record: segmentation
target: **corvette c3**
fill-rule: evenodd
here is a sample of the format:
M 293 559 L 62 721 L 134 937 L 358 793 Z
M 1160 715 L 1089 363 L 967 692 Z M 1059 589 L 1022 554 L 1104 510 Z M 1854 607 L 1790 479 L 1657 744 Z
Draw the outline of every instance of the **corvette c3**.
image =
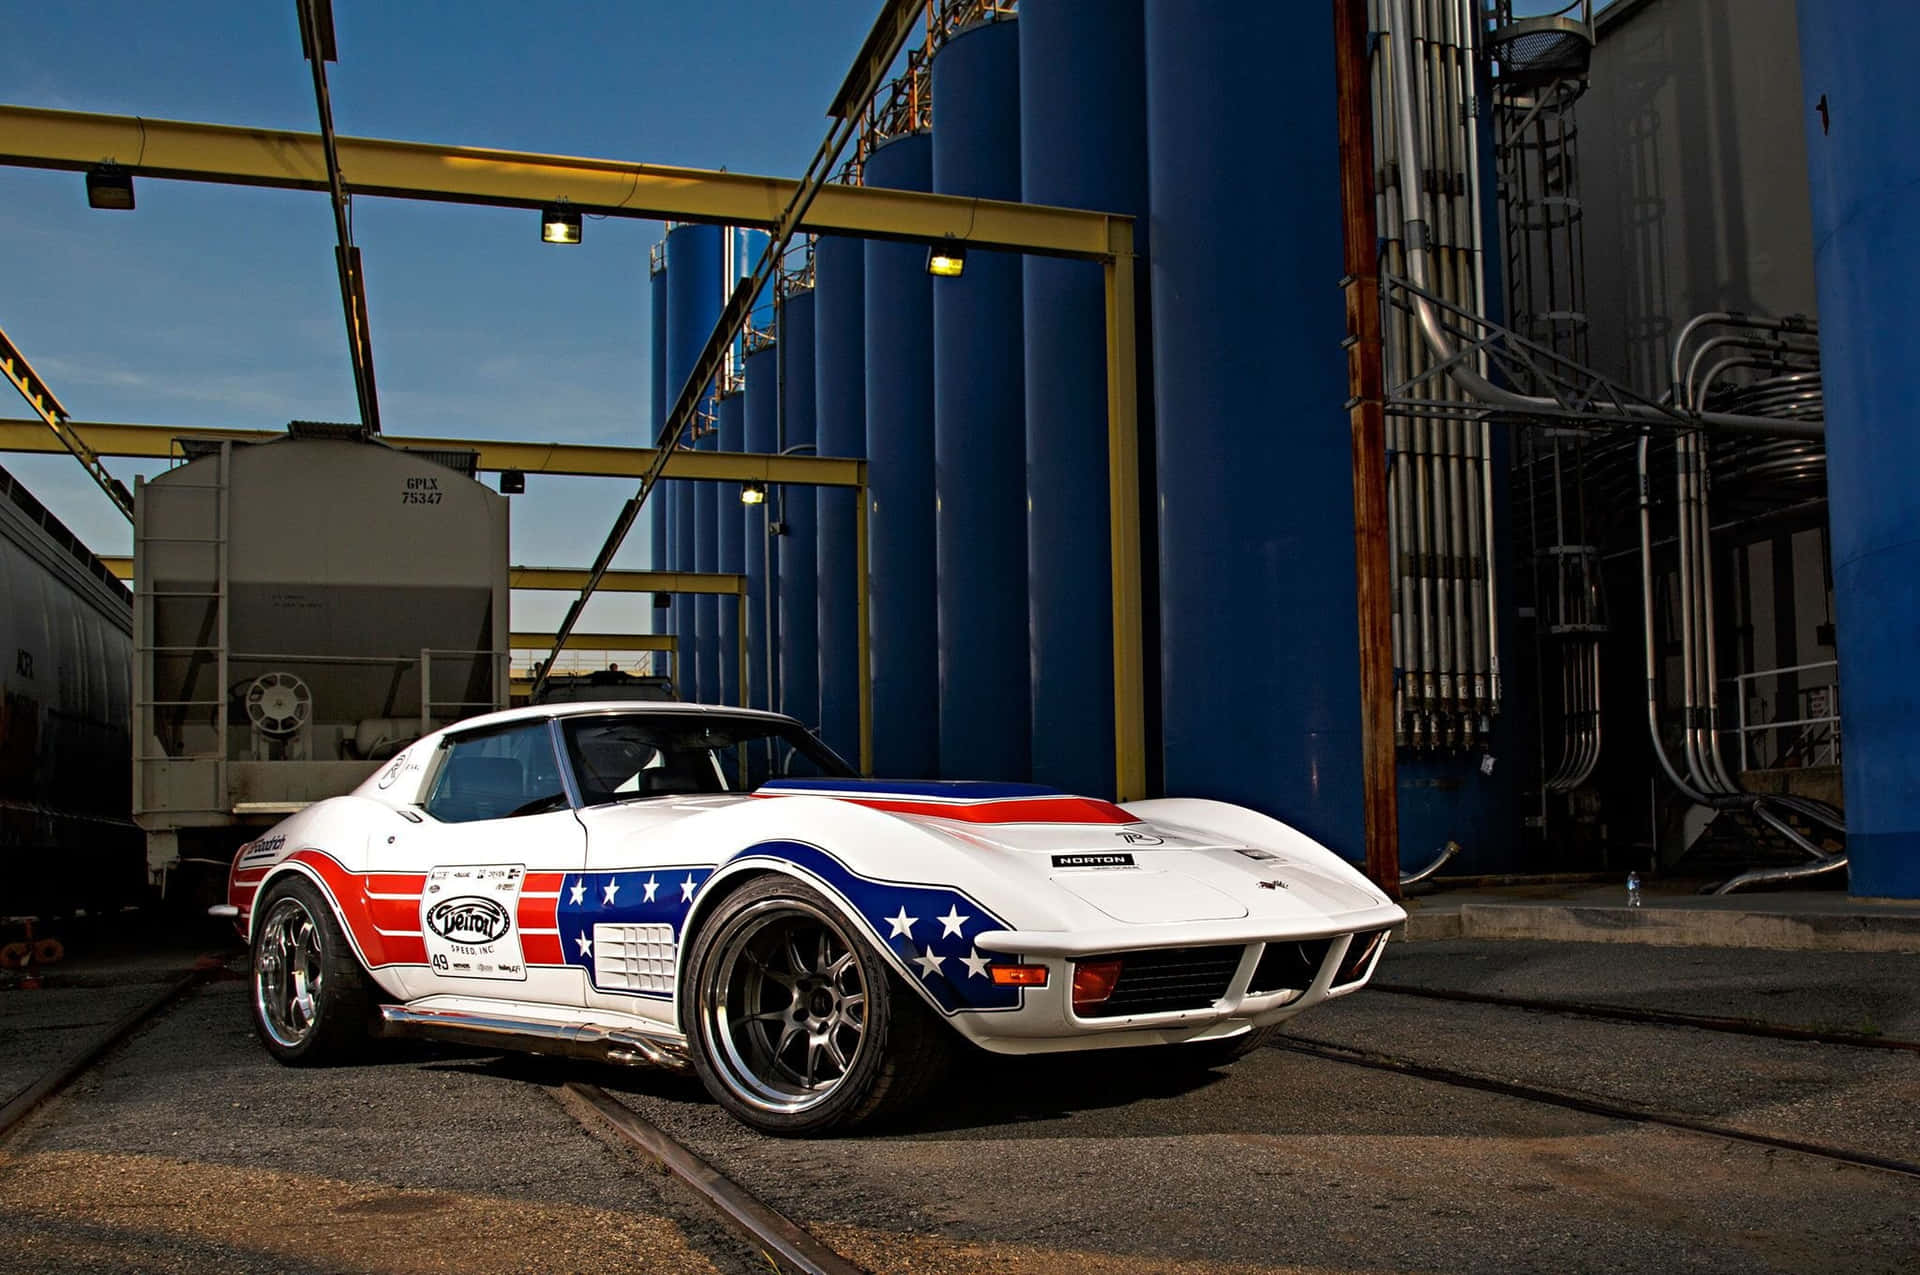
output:
M 372 1036 L 396 1035 L 694 1070 L 717 1101 L 748 1126 L 787 1136 L 825 1133 L 908 1108 L 932 1089 L 956 1054 L 973 1048 L 1008 1054 L 1151 1047 L 1171 1066 L 1216 1066 L 1257 1046 L 1287 1018 L 1366 983 L 1402 910 L 1336 854 L 1282 823 L 1235 805 L 1182 798 L 1115 804 L 1030 785 L 862 780 L 790 718 L 735 708 L 628 702 L 547 706 L 479 716 L 414 742 L 353 792 L 302 809 L 237 854 L 226 907 L 251 943 L 251 1017 L 269 1053 L 289 1064 L 327 1062 L 358 1053 Z

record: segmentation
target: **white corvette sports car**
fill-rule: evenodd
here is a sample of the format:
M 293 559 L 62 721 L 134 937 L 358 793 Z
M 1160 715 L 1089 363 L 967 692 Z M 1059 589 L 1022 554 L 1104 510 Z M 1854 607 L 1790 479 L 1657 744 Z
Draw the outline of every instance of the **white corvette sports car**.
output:
M 820 1133 L 904 1106 L 929 1089 L 960 1041 L 1005 1054 L 1158 1045 L 1171 1064 L 1216 1064 L 1257 1044 L 1275 1023 L 1366 983 L 1402 910 L 1337 855 L 1277 821 L 1232 805 L 1180 798 L 1115 805 L 1024 784 L 862 781 L 790 718 L 750 710 L 665 703 L 583 703 L 494 712 L 419 739 L 350 794 L 311 805 L 239 851 L 226 906 L 252 944 L 252 1018 L 268 1050 L 289 1064 L 337 1058 L 374 1034 L 426 1036 L 494 1047 L 693 1068 L 716 1099 L 746 1124 L 780 1134 Z

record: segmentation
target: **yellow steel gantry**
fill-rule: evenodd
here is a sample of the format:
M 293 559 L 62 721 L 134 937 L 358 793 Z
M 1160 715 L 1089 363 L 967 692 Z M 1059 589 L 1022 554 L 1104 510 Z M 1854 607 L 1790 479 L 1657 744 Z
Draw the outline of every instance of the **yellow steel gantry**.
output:
M 1105 271 L 1116 726 L 1116 787 L 1122 801 L 1146 795 L 1137 467 L 1137 383 L 1132 220 L 1116 214 L 858 186 L 829 185 L 820 190 L 795 228 L 801 232 L 929 243 L 952 237 L 968 246 L 1096 261 Z M 344 137 L 335 140 L 346 187 L 354 194 L 530 209 L 564 201 L 585 214 L 773 228 L 800 185 L 792 180 L 613 160 Z M 312 134 L 0 105 L 0 164 L 81 172 L 108 163 L 133 176 L 316 191 L 330 189 L 321 137 Z M 862 737 L 870 737 L 870 672 L 861 660 Z M 865 579 L 862 571 L 860 637 L 865 654 Z M 864 562 L 866 519 L 857 520 L 859 556 Z

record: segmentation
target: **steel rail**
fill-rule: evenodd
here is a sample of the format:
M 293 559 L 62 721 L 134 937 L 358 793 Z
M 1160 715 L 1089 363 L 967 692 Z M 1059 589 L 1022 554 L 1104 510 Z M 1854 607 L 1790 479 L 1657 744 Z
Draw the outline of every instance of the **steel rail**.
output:
M 48 1100 L 63 1090 L 146 1022 L 179 999 L 219 967 L 218 959 L 209 956 L 148 1000 L 122 1016 L 78 1051 L 17 1093 L 0 1108 L 0 1141 L 4 1141 L 18 1125 Z
M 595 1085 L 569 1081 L 552 1091 L 556 1101 L 584 1126 L 597 1118 L 623 1141 L 651 1159 L 695 1191 L 735 1227 L 788 1268 L 809 1275 L 867 1275 L 864 1270 L 833 1251 L 805 1229 L 720 1172 L 681 1143 Z
M 1349 1047 L 1307 1037 L 1293 1036 L 1273 1041 L 1272 1047 L 1301 1055 L 1557 1107 L 1611 1119 L 1666 1127 L 1920 1179 L 1920 1163 L 1898 1160 L 1819 1143 L 1744 1130 L 1695 1117 L 1526 1084 Z
M 1920 1053 L 1920 1041 L 1857 1033 L 1804 1028 L 1752 1019 L 1644 1009 L 1600 1003 L 1555 1000 L 1422 987 L 1376 981 L 1369 983 L 1369 989 L 1395 995 L 1471 1004 L 1478 1004 L 1644 1025 L 1676 1027 L 1848 1047 L 1902 1051 Z

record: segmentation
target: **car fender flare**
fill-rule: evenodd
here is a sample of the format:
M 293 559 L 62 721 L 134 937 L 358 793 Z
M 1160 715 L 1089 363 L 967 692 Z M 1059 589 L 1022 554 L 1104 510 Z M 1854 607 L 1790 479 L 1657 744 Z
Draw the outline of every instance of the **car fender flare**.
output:
M 395 990 L 386 986 L 381 977 L 385 967 L 375 965 L 370 959 L 336 891 L 321 872 L 308 862 L 295 856 L 303 854 L 319 855 L 336 865 L 343 873 L 347 871 L 336 856 L 319 846 L 301 846 L 273 865 L 261 880 L 255 896 L 255 906 L 249 910 L 246 939 L 250 953 L 260 909 L 258 903 L 275 884 L 289 875 L 297 875 L 314 885 L 325 901 L 360 967 L 385 993 L 398 994 Z
M 772 874 L 786 875 L 819 892 L 862 939 L 878 952 L 901 981 L 910 986 L 931 1011 L 950 1023 L 980 1011 L 967 1007 L 944 1007 L 898 952 L 839 887 L 786 852 L 796 847 L 825 856 L 851 875 L 869 880 L 827 847 L 792 837 L 750 844 L 727 857 L 705 881 L 682 927 L 676 999 L 677 1013 L 682 1030 L 690 1030 L 689 1014 L 694 1000 L 687 982 L 691 973 L 686 959 L 698 930 L 732 889 L 720 887 L 745 877 Z M 972 906 L 991 916 L 986 907 L 954 887 L 924 886 L 928 889 L 943 889 L 967 899 Z

